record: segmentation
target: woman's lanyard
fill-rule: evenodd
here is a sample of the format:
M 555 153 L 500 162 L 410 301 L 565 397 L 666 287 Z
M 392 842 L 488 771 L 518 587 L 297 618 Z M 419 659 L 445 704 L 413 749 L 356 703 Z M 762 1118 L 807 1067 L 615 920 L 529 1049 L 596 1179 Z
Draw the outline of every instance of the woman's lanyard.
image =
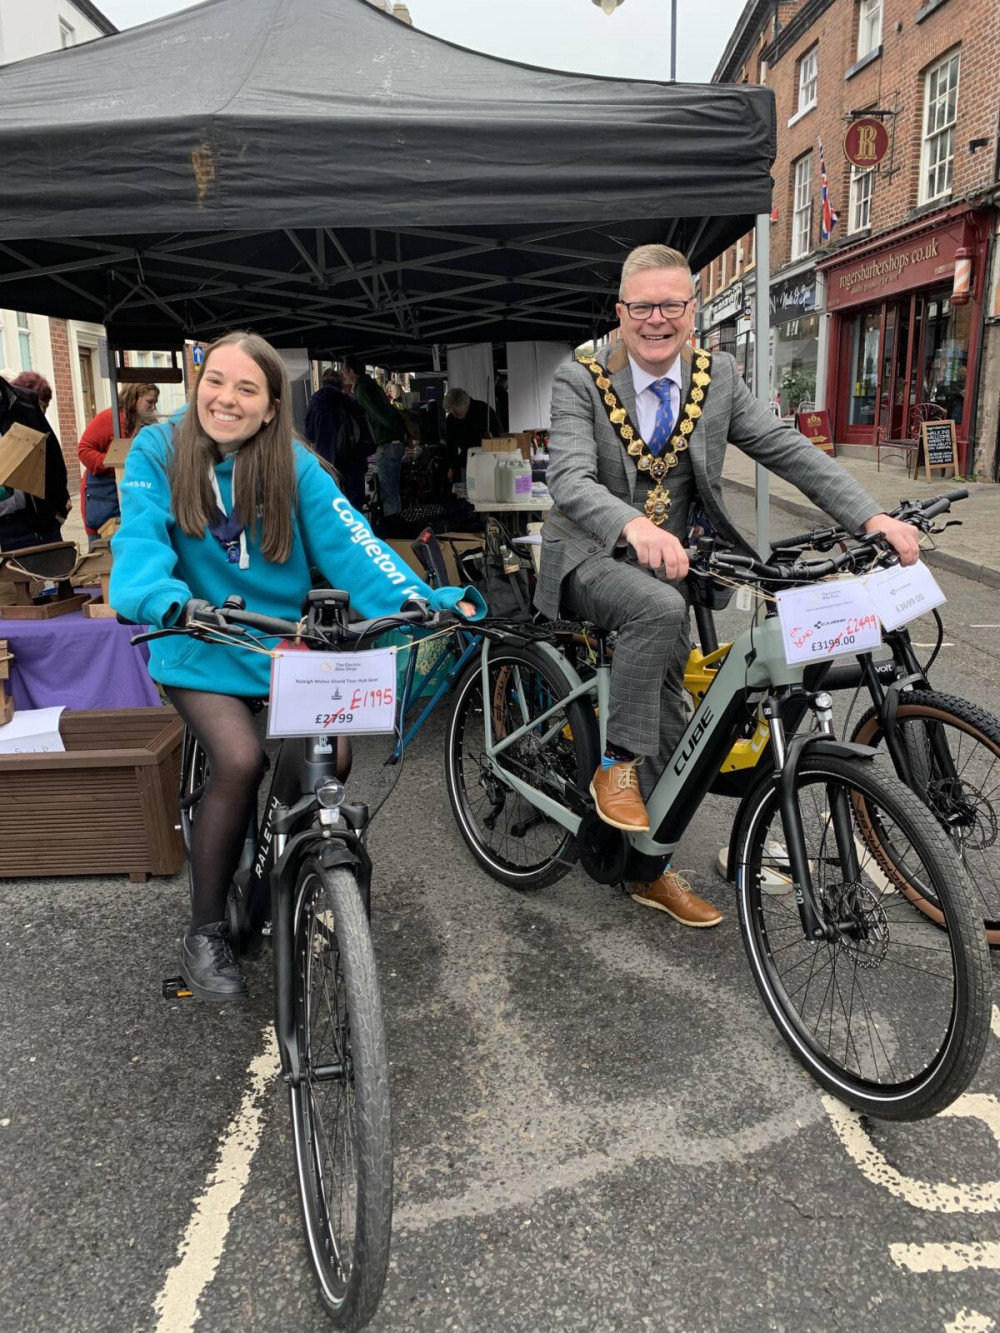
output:
M 208 525 L 208 531 L 220 544 L 226 552 L 229 564 L 238 564 L 240 569 L 248 569 L 250 563 L 245 528 L 235 505 L 231 513 L 227 514 L 214 467 L 209 465 L 210 479 L 217 507 L 216 520 Z

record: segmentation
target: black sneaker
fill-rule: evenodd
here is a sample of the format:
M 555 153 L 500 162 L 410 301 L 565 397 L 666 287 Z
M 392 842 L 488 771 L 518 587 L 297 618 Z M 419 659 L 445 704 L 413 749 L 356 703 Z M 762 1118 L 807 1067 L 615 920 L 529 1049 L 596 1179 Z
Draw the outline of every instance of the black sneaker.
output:
M 234 960 L 229 940 L 227 922 L 208 923 L 183 937 L 180 952 L 180 966 L 183 977 L 195 998 L 208 1001 L 223 1002 L 242 999 L 248 995 L 247 985 Z

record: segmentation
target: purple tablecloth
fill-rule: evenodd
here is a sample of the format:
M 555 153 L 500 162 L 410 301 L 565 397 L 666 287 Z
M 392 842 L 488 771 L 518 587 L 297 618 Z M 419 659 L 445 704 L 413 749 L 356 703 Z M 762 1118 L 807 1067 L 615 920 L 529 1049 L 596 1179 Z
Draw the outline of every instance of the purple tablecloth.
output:
M 133 648 L 129 638 L 141 629 L 123 625 L 113 618 L 88 619 L 79 611 L 48 620 L 0 620 L 0 639 L 6 639 L 15 658 L 11 671 L 12 694 L 16 710 L 26 710 L 61 705 L 74 709 L 102 709 L 155 706 L 162 702 L 156 687 L 147 672 L 148 650 L 144 644 Z

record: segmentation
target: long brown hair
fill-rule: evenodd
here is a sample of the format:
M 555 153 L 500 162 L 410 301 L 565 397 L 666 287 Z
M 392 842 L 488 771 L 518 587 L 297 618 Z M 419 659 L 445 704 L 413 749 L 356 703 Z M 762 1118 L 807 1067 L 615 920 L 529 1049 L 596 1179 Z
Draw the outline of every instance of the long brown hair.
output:
M 233 503 L 247 527 L 259 537 L 262 554 L 269 560 L 283 563 L 290 555 L 293 533 L 293 511 L 297 497 L 289 381 L 284 363 L 273 347 L 259 335 L 237 330 L 216 340 L 207 350 L 193 388 L 190 404 L 173 435 L 174 450 L 169 469 L 173 509 L 177 522 L 186 534 L 199 538 L 215 515 L 216 505 L 208 470 L 221 456 L 217 446 L 200 425 L 197 408 L 198 391 L 215 349 L 233 344 L 249 356 L 263 372 L 274 416 L 237 449 L 233 475 Z
M 138 406 L 139 400 L 147 395 L 154 388 L 159 398 L 159 389 L 150 383 L 138 382 L 124 384 L 120 389 L 118 399 L 119 413 L 124 422 L 125 438 L 132 438 L 139 428 L 156 420 L 156 413 L 139 413 Z

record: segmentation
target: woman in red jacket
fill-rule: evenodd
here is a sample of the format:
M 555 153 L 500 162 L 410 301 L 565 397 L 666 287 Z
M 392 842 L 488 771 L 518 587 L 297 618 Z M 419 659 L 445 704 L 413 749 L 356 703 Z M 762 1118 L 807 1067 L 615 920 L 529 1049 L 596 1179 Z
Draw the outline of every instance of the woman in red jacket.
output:
M 87 535 L 96 536 L 100 527 L 110 519 L 120 516 L 114 469 L 104 467 L 104 457 L 115 435 L 112 422 L 112 409 L 108 408 L 96 415 L 86 428 L 78 443 L 78 455 L 86 470 L 81 480 L 81 510 Z M 154 384 L 132 383 L 123 386 L 119 396 L 119 425 L 121 438 L 132 438 L 141 427 L 154 421 L 160 391 Z

